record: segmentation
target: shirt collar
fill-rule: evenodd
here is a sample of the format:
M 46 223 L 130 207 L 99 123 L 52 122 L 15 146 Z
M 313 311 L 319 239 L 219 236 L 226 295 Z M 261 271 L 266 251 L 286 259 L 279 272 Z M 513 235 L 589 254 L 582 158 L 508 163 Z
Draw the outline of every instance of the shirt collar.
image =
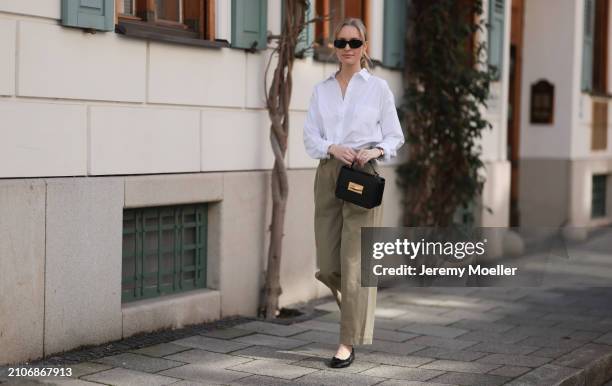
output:
M 369 71 L 365 68 L 363 68 L 357 73 L 366 81 L 367 81 L 371 75 Z M 331 73 L 327 79 L 327 80 L 334 79 L 336 74 L 339 70 L 336 70 Z

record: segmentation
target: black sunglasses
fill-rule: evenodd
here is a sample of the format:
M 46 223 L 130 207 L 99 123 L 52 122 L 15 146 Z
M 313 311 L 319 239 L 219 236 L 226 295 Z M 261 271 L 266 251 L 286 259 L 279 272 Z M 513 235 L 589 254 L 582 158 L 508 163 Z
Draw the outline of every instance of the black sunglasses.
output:
M 348 41 L 344 39 L 338 39 L 334 40 L 334 46 L 341 49 L 345 48 L 347 44 L 353 49 L 361 47 L 363 43 L 363 41 L 358 39 L 351 39 Z

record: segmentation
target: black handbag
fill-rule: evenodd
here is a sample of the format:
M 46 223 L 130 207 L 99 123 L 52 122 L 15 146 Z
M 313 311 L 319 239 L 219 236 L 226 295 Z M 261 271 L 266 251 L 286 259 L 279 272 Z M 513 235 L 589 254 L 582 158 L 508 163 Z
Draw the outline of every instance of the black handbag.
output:
M 381 204 L 385 183 L 385 179 L 379 175 L 372 166 L 375 174 L 371 174 L 364 171 L 353 169 L 354 161 L 351 166 L 343 165 L 338 176 L 336 185 L 335 196 L 340 199 L 347 201 L 359 206 L 370 209 Z

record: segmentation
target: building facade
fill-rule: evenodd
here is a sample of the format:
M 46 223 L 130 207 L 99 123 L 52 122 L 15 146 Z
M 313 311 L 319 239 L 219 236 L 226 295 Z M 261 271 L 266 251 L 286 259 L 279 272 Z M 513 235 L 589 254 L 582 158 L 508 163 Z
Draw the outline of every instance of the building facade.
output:
M 511 122 L 509 131 L 513 136 L 515 158 L 512 181 L 518 181 L 518 186 L 514 194 L 518 199 L 518 216 L 521 225 L 529 225 L 588 227 L 610 224 L 612 219 L 612 148 L 609 143 L 611 133 L 608 120 L 612 87 L 607 79 L 610 69 L 610 9 L 608 0 L 556 0 L 524 1 L 513 1 L 511 57 L 516 64 L 511 71 L 511 77 L 514 81 L 516 94 L 509 102 L 515 104 L 515 126 Z
M 174 328 L 237 314 L 256 315 L 264 279 L 271 212 L 270 179 L 273 157 L 269 142 L 269 122 L 264 101 L 264 74 L 272 49 L 267 47 L 266 36 L 280 34 L 282 4 L 280 0 L 113 1 L 5 0 L 0 3 L 0 279 L 0 364 L 33 359 L 85 345 L 102 343 L 161 328 Z M 314 84 L 338 68 L 330 59 L 327 45 L 334 21 L 312 25 L 304 36 L 319 47 L 294 61 L 290 135 L 287 160 L 290 187 L 282 265 L 280 306 L 328 295 L 328 290 L 315 280 L 313 181 L 317 162 L 304 153 L 302 126 Z M 483 141 L 487 180 L 482 202 L 494 212 L 481 210 L 481 225 L 507 226 L 509 214 L 510 165 L 506 154 L 508 81 L 509 4 L 497 9 L 500 78 L 491 85 L 491 98 L 486 115 L 495 128 L 485 133 Z M 402 96 L 401 69 L 397 67 L 401 42 L 392 29 L 403 23 L 395 18 L 402 1 L 320 1 L 312 1 L 309 15 L 340 9 L 336 16 L 362 16 L 368 29 L 370 56 L 377 61 L 373 73 L 387 80 L 400 104 Z M 385 179 L 384 226 L 400 225 L 400 193 L 395 183 L 394 165 L 403 160 L 405 152 L 382 167 Z

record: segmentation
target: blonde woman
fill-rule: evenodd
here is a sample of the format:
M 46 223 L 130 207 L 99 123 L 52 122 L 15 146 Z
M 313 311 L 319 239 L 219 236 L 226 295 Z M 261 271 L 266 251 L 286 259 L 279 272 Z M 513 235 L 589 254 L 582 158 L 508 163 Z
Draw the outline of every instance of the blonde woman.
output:
M 354 344 L 372 344 L 377 287 L 361 287 L 361 262 L 360 243 L 361 227 L 381 226 L 383 205 L 370 209 L 363 208 L 335 197 L 335 185 L 341 167 L 345 164 L 370 173 L 379 171 L 378 159 L 390 160 L 405 141 L 395 106 L 394 97 L 386 81 L 372 74 L 368 65 L 367 36 L 363 22 L 356 18 L 346 18 L 336 29 L 334 35 L 335 53 L 339 61 L 339 68 L 326 79 L 315 85 L 304 126 L 304 145 L 309 156 L 319 160 L 314 184 L 315 204 L 315 236 L 318 270 L 315 274 L 316 278 L 330 288 L 341 311 L 340 332 L 340 343 L 336 353 L 331 359 L 330 366 L 336 368 L 349 366 L 354 360 Z

